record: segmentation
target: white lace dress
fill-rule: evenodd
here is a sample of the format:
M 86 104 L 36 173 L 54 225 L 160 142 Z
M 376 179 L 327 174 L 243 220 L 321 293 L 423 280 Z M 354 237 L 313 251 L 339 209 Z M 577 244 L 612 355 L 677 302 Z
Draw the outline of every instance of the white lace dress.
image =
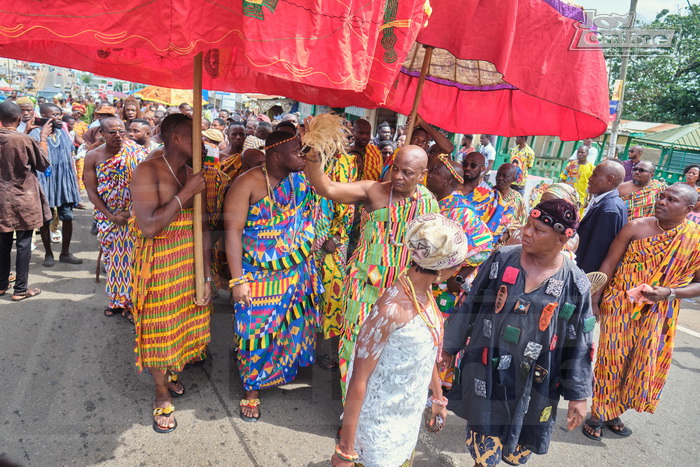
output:
M 420 316 L 415 316 L 407 324 L 393 331 L 382 350 L 376 367 L 369 380 L 356 431 L 355 448 L 359 456 L 359 462 L 366 467 L 399 467 L 411 458 L 416 445 L 421 422 L 422 413 L 426 405 L 428 390 L 438 351 L 429 329 Z M 349 371 L 349 379 L 352 375 L 352 362 Z

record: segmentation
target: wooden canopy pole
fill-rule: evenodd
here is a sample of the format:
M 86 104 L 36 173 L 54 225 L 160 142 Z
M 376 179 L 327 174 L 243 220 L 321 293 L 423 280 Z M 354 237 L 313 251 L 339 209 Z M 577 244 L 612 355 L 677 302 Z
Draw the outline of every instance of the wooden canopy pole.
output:
M 406 134 L 406 144 L 410 144 L 415 124 L 418 108 L 421 98 L 424 83 L 430 64 L 434 46 L 424 46 L 425 50 L 424 59 L 422 64 L 420 77 L 418 83 L 413 105 L 409 119 L 409 125 Z
M 201 137 L 202 125 L 202 79 L 203 57 L 201 51 L 194 58 L 193 109 L 192 158 L 193 172 L 197 173 L 202 170 L 202 141 Z M 202 192 L 194 195 L 193 226 L 195 271 L 196 298 L 200 303 L 203 299 L 205 290 L 204 273 L 204 259 L 202 225 Z

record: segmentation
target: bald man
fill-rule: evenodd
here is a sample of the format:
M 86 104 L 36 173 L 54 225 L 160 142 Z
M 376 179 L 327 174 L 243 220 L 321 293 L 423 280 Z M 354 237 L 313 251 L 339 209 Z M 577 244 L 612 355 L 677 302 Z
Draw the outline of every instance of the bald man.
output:
M 665 182 L 653 179 L 656 166 L 650 161 L 643 160 L 638 162 L 632 170 L 632 181 L 622 183 L 619 187 L 619 192 L 622 199 L 626 204 L 628 209 L 628 220 L 638 219 L 639 218 L 653 216 L 654 204 L 658 195 L 666 186 Z
M 627 222 L 627 208 L 617 189 L 624 179 L 625 173 L 624 166 L 617 160 L 607 160 L 600 163 L 594 170 L 588 181 L 588 192 L 592 197 L 586 209 L 578 230 L 579 244 L 576 254 L 576 261 L 579 267 L 587 273 L 598 271 L 614 239 Z
M 366 211 L 362 219 L 360 238 L 356 250 L 348 264 L 348 273 L 343 286 L 343 301 L 341 305 L 344 315 L 339 354 L 343 399 L 345 394 L 348 369 L 359 330 L 374 303 L 395 280 L 400 272 L 410 265 L 410 254 L 404 243 L 407 223 L 422 214 L 439 212 L 439 206 L 434 196 L 420 182 L 427 174 L 428 157 L 424 149 L 410 145 L 399 150 L 385 182 L 363 180 L 351 183 L 334 182 L 324 173 L 319 156 L 312 151 L 307 154 L 307 176 L 319 195 L 339 203 L 348 204 L 363 203 Z
M 695 188 L 678 182 L 662 191 L 655 203 L 654 217 L 632 220 L 623 228 L 613 242 L 599 270 L 611 278 L 606 287 L 592 297 L 593 312 L 599 317 L 600 335 L 595 367 L 591 417 L 584 426 L 583 433 L 592 440 L 601 440 L 605 426 L 616 437 L 626 437 L 632 434 L 619 417 L 627 410 L 655 413 L 670 369 L 681 299 L 700 297 L 700 249 L 696 248 L 700 240 L 700 226 L 685 219 L 699 198 Z M 641 285 L 647 285 L 639 294 L 639 299 L 632 302 L 627 291 Z

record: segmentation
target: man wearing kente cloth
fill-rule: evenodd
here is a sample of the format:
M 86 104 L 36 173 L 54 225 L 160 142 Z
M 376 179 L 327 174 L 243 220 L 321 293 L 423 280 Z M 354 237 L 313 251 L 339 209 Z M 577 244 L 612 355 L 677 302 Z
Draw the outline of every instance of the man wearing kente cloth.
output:
M 522 233 L 522 245 L 501 247 L 482 265 L 466 300 L 446 320 L 442 364 L 446 368 L 458 353 L 463 350 L 458 377 L 447 395 L 449 402 L 447 408 L 467 420 L 466 445 L 477 466 L 493 467 L 503 460 L 511 465 L 524 464 L 532 453 L 547 454 L 561 396 L 568 401 L 567 423 L 569 431 L 579 425 L 586 416 L 586 398 L 591 395 L 592 373 L 592 338 L 595 321 L 591 311 L 589 280 L 571 259 L 560 253 L 569 239 L 575 234 L 578 223 L 578 209 L 564 199 L 541 202 L 531 213 Z
M 380 180 L 382 169 L 384 164 L 384 160 L 380 150 L 376 145 L 371 144 L 372 134 L 371 124 L 366 119 L 358 119 L 353 122 L 353 129 L 352 133 L 353 139 L 353 144 L 348 149 L 348 153 L 356 156 L 358 171 L 358 179 L 363 180 L 372 180 L 376 181 Z
M 433 195 L 419 183 L 427 175 L 427 153 L 417 146 L 406 146 L 399 151 L 390 172 L 390 180 L 386 182 L 363 180 L 352 183 L 334 182 L 323 172 L 318 155 L 313 151 L 308 152 L 306 173 L 318 194 L 335 202 L 346 204 L 365 203 L 361 221 L 360 237 L 357 248 L 348 262 L 348 270 L 343 289 L 343 301 L 344 319 L 339 352 L 342 391 L 344 396 L 349 362 L 353 354 L 354 344 L 361 326 L 376 300 L 410 263 L 410 254 L 404 243 L 405 230 L 409 221 L 423 214 L 439 212 L 439 207 Z
M 484 155 L 478 152 L 471 152 L 465 157 L 462 164 L 464 177 L 464 183 L 460 190 L 493 234 L 494 240 L 496 243 L 513 218 L 514 207 L 507 204 L 498 191 L 487 184 L 483 179 L 486 163 Z
M 638 162 L 636 166 L 632 169 L 632 180 L 623 183 L 618 187 L 619 195 L 628 207 L 628 221 L 645 217 L 649 217 L 653 216 L 656 199 L 660 192 L 666 188 L 666 184 L 662 181 L 652 179 L 655 171 L 655 166 L 652 162 L 643 160 Z
M 468 240 L 469 251 L 462 268 L 456 272 L 453 277 L 445 279 L 439 290 L 446 291 L 452 295 L 452 300 L 445 304 L 441 303 L 442 300 L 438 296 L 438 305 L 446 318 L 452 307 L 456 306 L 458 297 L 462 295 L 462 290 L 468 290 L 477 267 L 485 261 L 493 249 L 493 237 L 491 232 L 475 211 L 462 193 L 458 191 L 464 182 L 462 168 L 460 164 L 451 160 L 449 156 L 442 153 L 431 167 L 427 179 L 427 186 L 435 195 L 438 201 L 442 215 L 461 224 Z
M 337 203 L 325 198 L 319 198 L 315 220 L 316 237 L 314 251 L 318 271 L 321 276 L 325 292 L 319 298 L 319 307 L 322 311 L 323 319 L 323 331 L 325 340 L 339 335 L 342 325 L 342 310 L 341 305 L 342 289 L 347 261 L 348 237 L 355 206 L 346 204 Z M 350 183 L 356 181 L 357 171 L 354 162 L 354 157 L 346 154 L 338 154 L 325 171 L 331 180 L 343 183 Z
M 224 207 L 224 216 L 226 235 L 226 253 L 232 279 L 230 283 L 234 307 L 238 370 L 244 386 L 245 396 L 240 403 L 240 416 L 245 421 L 256 422 L 261 416 L 259 390 L 291 382 L 296 377 L 298 368 L 313 365 L 316 333 L 320 323 L 316 297 L 322 290 L 312 253 L 314 234 L 313 218 L 316 201 L 315 193 L 303 174 L 305 162 L 301 155 L 300 138 L 278 130 L 270 134 L 265 141 L 265 163 L 260 167 L 252 169 L 238 177 L 227 194 Z
M 599 441 L 606 426 L 612 434 L 626 438 L 632 433 L 619 418 L 626 410 L 655 413 L 671 364 L 681 299 L 700 297 L 700 226 L 684 218 L 693 208 L 698 198 L 695 188 L 681 183 L 676 183 L 661 192 L 655 204 L 655 216 L 631 221 L 622 228 L 612 244 L 600 268 L 611 279 L 598 304 L 597 296 L 593 296 L 594 312 L 598 313 L 600 328 L 591 416 L 583 428 L 585 436 Z
M 104 311 L 105 317 L 119 314 L 132 321 L 131 280 L 131 256 L 133 245 L 133 238 L 129 230 L 128 222 L 131 215 L 131 195 L 129 187 L 134 169 L 147 155 L 141 146 L 127 139 L 123 121 L 115 116 L 101 121 L 101 131 L 105 144 L 88 152 L 85 158 L 84 180 L 88 196 L 95 207 L 95 219 L 98 231 L 97 237 L 101 250 L 106 272 L 106 284 L 105 289 L 110 301 L 108 307 Z
M 135 168 L 131 186 L 134 218 L 129 222 L 134 238 L 132 281 L 133 314 L 135 318 L 137 366 L 139 370 L 146 369 L 154 379 L 155 393 L 153 429 L 159 433 L 171 432 L 177 427 L 171 398 L 183 395 L 186 389 L 177 379 L 177 375 L 187 363 L 204 359 L 210 338 L 211 288 L 209 223 L 207 214 L 202 219 L 204 269 L 207 286 L 201 302 L 196 302 L 194 267 L 193 208 L 194 194 L 205 192 L 206 184 L 203 170 L 194 175 L 187 163 L 192 159 L 192 119 L 187 115 L 176 113 L 166 117 L 160 126 L 165 152 L 155 151 Z M 204 199 L 201 210 L 206 213 Z
M 427 178 L 427 186 L 435 195 L 438 200 L 441 214 L 461 225 L 468 241 L 468 251 L 467 256 L 461 268 L 451 277 L 444 277 L 444 282 L 433 288 L 433 292 L 442 315 L 446 319 L 453 310 L 466 295 L 476 274 L 477 267 L 483 263 L 488 258 L 494 247 L 493 237 L 491 232 L 475 211 L 462 193 L 458 191 L 464 182 L 462 167 L 460 163 L 453 161 L 447 154 L 439 154 L 430 168 Z M 449 389 L 452 385 L 455 367 L 451 366 L 440 372 L 442 387 Z
M 220 152 L 220 168 L 229 178 L 232 182 L 241 173 L 241 154 L 243 150 L 243 146 L 246 137 L 245 128 L 242 124 L 234 122 L 226 130 L 226 135 L 228 139 L 228 147 Z

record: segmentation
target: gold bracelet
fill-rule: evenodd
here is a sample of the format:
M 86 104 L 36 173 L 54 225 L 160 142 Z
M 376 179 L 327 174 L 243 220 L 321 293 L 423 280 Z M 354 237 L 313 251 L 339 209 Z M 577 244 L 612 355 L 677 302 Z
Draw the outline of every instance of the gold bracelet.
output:
M 243 284 L 252 281 L 253 277 L 251 273 L 247 273 L 237 278 L 229 280 L 229 288 L 233 288 L 237 285 Z

